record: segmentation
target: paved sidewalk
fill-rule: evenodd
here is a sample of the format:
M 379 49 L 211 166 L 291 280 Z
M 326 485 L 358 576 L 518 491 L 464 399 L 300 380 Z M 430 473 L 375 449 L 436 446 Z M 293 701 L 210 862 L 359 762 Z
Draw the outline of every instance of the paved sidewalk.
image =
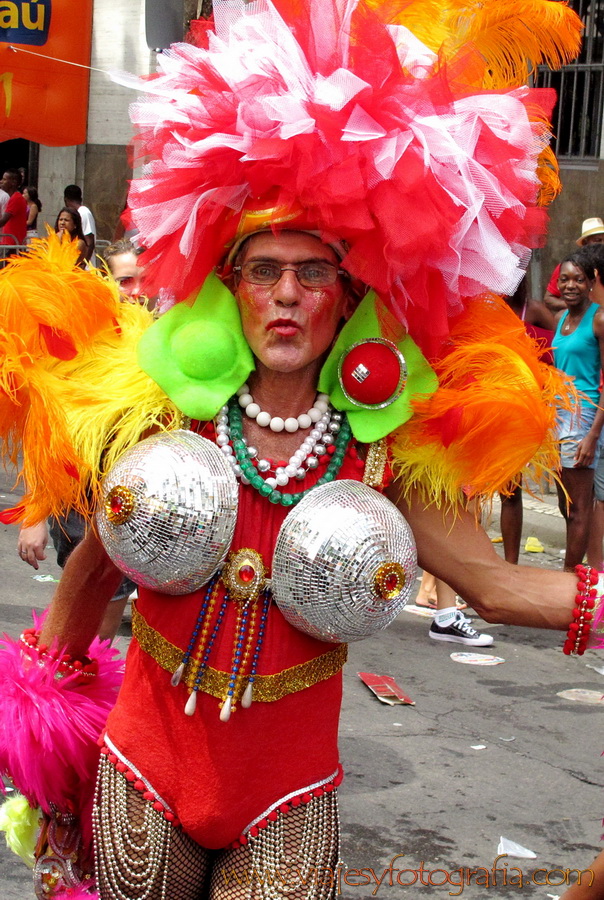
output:
M 532 553 L 526 553 L 524 549 L 528 537 L 536 537 L 544 547 L 545 552 L 560 560 L 565 547 L 565 522 L 558 508 L 557 495 L 544 493 L 538 497 L 532 496 L 524 490 L 523 495 L 523 534 L 521 544 L 521 550 L 522 562 L 530 564 L 537 564 L 534 558 L 542 554 Z M 490 514 L 484 516 L 483 523 L 486 530 L 491 537 L 499 537 L 501 533 L 499 525 L 500 505 L 499 499 L 495 498 Z

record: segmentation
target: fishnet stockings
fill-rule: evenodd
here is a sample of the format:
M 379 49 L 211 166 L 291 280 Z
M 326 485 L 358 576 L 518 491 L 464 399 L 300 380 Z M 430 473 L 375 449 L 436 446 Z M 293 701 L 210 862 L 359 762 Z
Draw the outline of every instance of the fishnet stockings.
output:
M 97 887 L 100 900 L 198 900 L 205 896 L 203 889 L 209 869 L 211 853 L 199 846 L 180 829 L 175 829 L 115 768 L 105 757 L 101 757 L 93 817 Z
M 93 817 L 94 824 L 97 886 L 100 900 L 331 900 L 336 897 L 339 856 L 339 825 L 336 790 L 318 797 L 271 822 L 244 846 L 235 850 L 209 851 L 200 846 L 179 829 L 175 829 L 115 768 L 106 758 L 101 757 Z
M 210 900 L 305 900 L 332 900 L 336 895 L 338 880 L 339 848 L 339 822 L 336 791 L 323 795 L 280 816 L 261 830 L 256 838 L 251 838 L 246 846 L 236 850 L 222 851 L 214 858 L 210 886 Z

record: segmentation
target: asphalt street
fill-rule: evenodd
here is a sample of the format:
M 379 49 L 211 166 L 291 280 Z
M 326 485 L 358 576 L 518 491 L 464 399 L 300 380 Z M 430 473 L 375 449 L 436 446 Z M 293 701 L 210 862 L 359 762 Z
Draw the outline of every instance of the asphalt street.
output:
M 493 649 L 485 651 L 505 660 L 487 668 L 453 661 L 451 653 L 472 649 L 428 639 L 429 618 L 405 610 L 388 630 L 373 638 L 353 645 L 345 672 L 345 695 L 341 729 L 341 751 L 346 780 L 340 790 L 344 867 L 337 876 L 343 896 L 356 900 L 406 897 L 447 898 L 455 895 L 474 900 L 512 896 L 547 900 L 561 895 L 568 870 L 584 869 L 598 852 L 604 808 L 604 766 L 601 758 L 603 705 L 562 698 L 558 693 L 571 689 L 596 693 L 582 696 L 597 700 L 604 684 L 604 655 L 591 651 L 581 658 L 568 658 L 561 653 L 561 633 L 496 625 L 487 629 L 497 638 Z M 48 579 L 60 577 L 51 549 L 38 574 L 21 562 L 16 554 L 16 527 L 0 526 L 0 550 L 5 586 L 0 605 L 0 630 L 15 636 L 28 624 L 31 609 L 43 610 L 56 585 Z M 528 496 L 525 501 L 525 535 L 539 537 L 545 551 L 522 554 L 522 564 L 559 568 L 565 531 L 550 494 L 543 504 Z M 27 900 L 34 896 L 28 869 L 2 845 L 0 849 L 0 900 Z M 378 701 L 357 677 L 359 670 L 392 676 L 416 705 L 388 706 Z M 534 852 L 535 858 L 502 857 L 496 862 L 502 837 Z M 0 477 L 0 506 L 10 506 L 14 498 L 11 475 Z M 496 509 L 487 529 L 493 538 L 498 534 Z M 119 645 L 125 650 L 130 630 L 125 620 Z

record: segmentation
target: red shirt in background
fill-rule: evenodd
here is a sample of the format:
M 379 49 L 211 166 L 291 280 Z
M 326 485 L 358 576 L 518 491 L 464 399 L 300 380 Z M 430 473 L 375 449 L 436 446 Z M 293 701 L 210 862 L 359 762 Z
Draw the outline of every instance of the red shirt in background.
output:
M 561 264 L 558 264 L 553 271 L 546 289 L 550 294 L 556 297 L 561 297 L 560 291 L 558 289 L 557 284 L 561 266 Z
M 5 245 L 21 244 L 25 244 L 26 240 L 27 224 L 27 204 L 23 197 L 19 191 L 15 191 L 10 197 L 6 206 L 5 213 L 9 213 L 10 217 L 6 224 L 2 228 L 3 235 L 14 235 L 15 241 L 13 238 L 3 237 L 1 243 Z

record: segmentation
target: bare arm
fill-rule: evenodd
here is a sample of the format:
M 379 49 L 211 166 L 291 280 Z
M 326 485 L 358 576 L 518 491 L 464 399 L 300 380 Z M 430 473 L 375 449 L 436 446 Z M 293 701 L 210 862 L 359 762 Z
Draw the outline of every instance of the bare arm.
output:
M 89 233 L 84 236 L 86 246 L 85 257 L 86 260 L 90 260 L 94 252 L 95 248 L 95 237 L 93 233 Z
M 548 330 L 555 331 L 556 327 L 556 317 L 544 303 L 536 300 L 528 300 L 525 319 L 528 323 Z
M 74 657 L 85 656 L 91 642 L 98 631 L 108 603 L 120 583 L 123 576 L 119 569 L 111 562 L 94 531 L 90 529 L 86 536 L 69 557 L 41 633 L 40 643 L 50 645 L 55 637 L 61 647 L 65 646 Z
M 398 497 L 399 491 L 396 484 L 388 492 L 391 500 L 397 504 L 413 531 L 416 540 L 420 565 L 451 585 L 486 621 L 563 630 L 567 629 L 572 618 L 577 581 L 575 574 L 508 564 L 498 556 L 485 532 L 469 513 L 462 511 L 455 517 L 432 505 L 428 506 L 415 494 L 408 503 Z
M 585 437 L 579 442 L 575 456 L 575 467 L 581 467 L 588 466 L 592 463 L 596 450 L 598 440 L 604 424 L 604 388 L 599 396 L 598 407 L 591 428 Z M 601 368 L 604 369 L 604 311 L 600 309 L 594 316 L 593 325 L 594 334 L 599 343 L 600 360 Z
M 566 305 L 560 296 L 555 295 L 546 290 L 543 302 L 546 308 L 554 314 L 566 311 Z
M 90 258 L 89 253 L 86 242 L 82 239 L 78 239 L 78 245 L 79 255 L 76 264 L 76 266 L 84 267 L 83 263 Z

